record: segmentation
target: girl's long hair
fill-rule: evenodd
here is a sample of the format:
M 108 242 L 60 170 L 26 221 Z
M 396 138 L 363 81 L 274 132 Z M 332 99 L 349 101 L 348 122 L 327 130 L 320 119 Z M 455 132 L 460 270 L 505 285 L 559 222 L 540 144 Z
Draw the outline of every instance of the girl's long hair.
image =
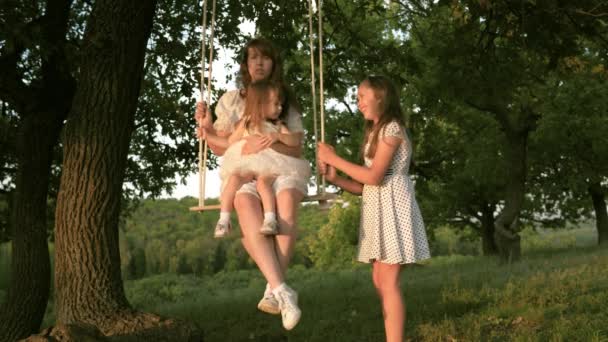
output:
M 282 88 L 279 84 L 268 80 L 263 80 L 250 83 L 247 89 L 247 96 L 245 102 L 245 106 L 242 118 L 243 119 L 248 130 L 255 130 L 262 131 L 262 124 L 266 119 L 266 115 L 265 111 L 267 110 L 266 104 L 270 99 L 270 94 L 274 91 L 277 95 L 280 102 L 284 103 L 284 96 Z
M 373 90 L 375 97 L 381 101 L 381 113 L 377 125 L 372 121 L 366 121 L 364 139 L 361 150 L 361 157 L 374 158 L 376 151 L 380 133 L 386 126 L 390 122 L 395 121 L 399 123 L 401 127 L 405 127 L 405 122 L 399 99 L 399 93 L 397 89 L 390 79 L 384 76 L 367 76 L 360 84 L 360 86 L 368 86 Z M 371 142 L 366 154 L 365 147 L 368 142 Z
M 283 64 L 278 49 L 276 49 L 270 40 L 262 37 L 251 39 L 244 47 L 241 54 L 242 58 L 240 64 L 239 76 L 242 87 L 240 94 L 243 98 L 247 97 L 248 89 L 252 81 L 250 73 L 247 64 L 250 49 L 255 49 L 263 55 L 271 59 L 273 66 L 270 76 L 267 80 L 279 86 L 283 94 L 282 99 L 282 111 L 280 117 L 281 120 L 285 121 L 290 108 L 294 108 L 299 113 L 301 113 L 301 107 L 298 102 L 295 95 L 289 86 L 283 81 Z
M 271 41 L 265 38 L 259 37 L 251 40 L 244 46 L 240 65 L 240 81 L 244 90 L 246 90 L 252 81 L 247 63 L 250 49 L 255 49 L 264 56 L 271 59 L 273 67 L 268 80 L 278 83 L 283 83 L 283 65 L 278 51 L 271 42 Z

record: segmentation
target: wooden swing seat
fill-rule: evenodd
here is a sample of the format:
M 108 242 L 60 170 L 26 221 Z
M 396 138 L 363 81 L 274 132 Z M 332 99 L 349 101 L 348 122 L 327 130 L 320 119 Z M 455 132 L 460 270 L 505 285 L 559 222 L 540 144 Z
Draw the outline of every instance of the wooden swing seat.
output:
M 220 204 L 215 204 L 211 205 L 198 206 L 190 207 L 189 210 L 191 211 L 199 212 L 206 211 L 219 210 L 221 206 Z
M 318 194 L 307 196 L 301 201 L 302 203 L 307 202 L 319 202 L 319 209 L 323 210 L 327 209 L 331 206 L 331 202 L 337 198 L 337 194 L 325 192 L 325 193 Z M 191 211 L 198 212 L 218 210 L 221 208 L 220 204 L 212 204 L 210 205 L 196 206 L 188 208 Z

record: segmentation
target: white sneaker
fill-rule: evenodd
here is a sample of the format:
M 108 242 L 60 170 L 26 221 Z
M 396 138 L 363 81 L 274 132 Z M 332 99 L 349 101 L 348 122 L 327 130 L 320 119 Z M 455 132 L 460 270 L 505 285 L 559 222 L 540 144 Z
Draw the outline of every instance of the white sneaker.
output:
M 298 306 L 298 294 L 293 290 L 283 283 L 283 285 L 274 290 L 273 291 L 274 295 L 278 302 L 281 313 L 282 319 L 282 324 L 286 330 L 291 330 L 296 326 L 300 319 L 301 315 L 301 311 Z
M 219 222 L 216 225 L 214 232 L 214 237 L 217 238 L 222 238 L 226 236 L 230 233 L 231 229 L 231 223 L 229 222 L 225 223 Z
M 279 304 L 277 300 L 271 290 L 269 284 L 267 284 L 266 287 L 263 298 L 259 302 L 257 306 L 259 310 L 269 314 L 277 315 L 280 314 Z
M 278 222 L 275 220 L 264 220 L 261 228 L 260 229 L 260 233 L 264 235 L 274 235 L 278 234 Z

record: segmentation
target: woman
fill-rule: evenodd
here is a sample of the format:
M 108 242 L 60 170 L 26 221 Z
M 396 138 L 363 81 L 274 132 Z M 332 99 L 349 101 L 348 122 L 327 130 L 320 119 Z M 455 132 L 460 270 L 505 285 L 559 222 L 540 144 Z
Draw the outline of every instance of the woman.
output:
M 289 331 L 299 322 L 301 312 L 297 304 L 297 293 L 285 284 L 285 274 L 294 250 L 297 233 L 296 221 L 299 204 L 307 191 L 307 179 L 300 179 L 293 176 L 278 176 L 275 182 L 274 188 L 277 204 L 277 213 L 279 225 L 279 234 L 270 237 L 259 233 L 264 218 L 260 200 L 254 181 L 243 185 L 237 193 L 234 204 L 241 228 L 243 246 L 263 274 L 268 283 L 263 297 L 257 305 L 260 310 L 273 314 L 281 314 L 283 325 Z M 220 99 L 216 107 L 217 120 L 212 124 L 210 115 L 204 103 L 197 103 L 196 118 L 199 124 L 199 137 L 203 128 L 220 136 L 228 136 L 234 129 L 236 124 L 242 115 L 247 94 L 244 90 L 253 81 L 268 80 L 282 84 L 282 65 L 277 51 L 268 40 L 261 38 L 251 40 L 245 47 L 240 67 L 242 88 L 225 93 Z M 256 153 L 266 148 L 271 148 L 281 153 L 297 157 L 301 156 L 301 144 L 294 147 L 287 146 L 281 143 L 274 143 L 266 137 L 254 135 L 248 137 L 241 154 Z M 288 96 L 281 117 L 291 132 L 297 132 L 303 138 L 303 127 L 297 103 L 293 96 Z M 223 155 L 229 144 L 226 138 L 225 143 L 215 144 L 208 142 L 209 147 L 217 155 Z

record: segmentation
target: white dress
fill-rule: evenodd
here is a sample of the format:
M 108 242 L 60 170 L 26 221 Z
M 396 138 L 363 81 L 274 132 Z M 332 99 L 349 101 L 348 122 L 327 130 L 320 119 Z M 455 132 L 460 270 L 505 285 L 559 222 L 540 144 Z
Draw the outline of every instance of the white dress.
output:
M 214 129 L 231 133 L 234 129 L 236 124 L 240 119 L 244 111 L 245 103 L 245 99 L 240 96 L 240 90 L 236 89 L 225 93 L 219 100 L 215 110 L 217 118 L 214 124 Z M 299 191 L 303 194 L 307 194 L 307 185 L 309 180 L 309 176 L 305 177 L 301 174 L 295 176 L 291 175 L 277 177 L 273 185 L 274 190 L 276 194 L 285 189 L 295 189 Z M 291 133 L 303 132 L 303 126 L 300 113 L 290 107 L 287 117 L 284 120 L 287 127 Z M 239 193 L 248 193 L 258 197 L 254 181 L 244 185 L 239 189 Z M 221 188 L 222 190 L 227 178 L 220 171 L 220 178 L 222 183 Z M 307 168 L 310 171 L 310 165 L 306 160 Z
M 366 263 L 377 261 L 389 264 L 400 264 L 413 263 L 430 257 L 428 242 L 422 217 L 414 195 L 414 185 L 408 174 L 411 159 L 412 149 L 404 129 L 398 123 L 393 121 L 386 126 L 380 133 L 379 139 L 389 136 L 395 136 L 403 139 L 395 153 L 382 183 L 378 186 L 364 185 L 361 204 L 362 210 L 359 235 L 358 256 L 358 261 Z M 373 160 L 365 157 L 365 165 L 370 166 Z M 369 146 L 369 142 L 365 147 L 366 153 Z
M 289 176 L 307 179 L 311 176 L 311 169 L 309 164 L 306 160 L 297 158 L 282 154 L 272 149 L 268 148 L 254 154 L 241 155 L 241 151 L 246 139 L 242 139 L 228 147 L 224 154 L 220 172 L 220 178 L 226 179 L 233 174 L 253 174 L 259 176 Z M 263 123 L 263 133 L 279 132 L 280 127 L 267 121 Z M 245 131 L 244 137 L 248 136 L 249 132 Z

